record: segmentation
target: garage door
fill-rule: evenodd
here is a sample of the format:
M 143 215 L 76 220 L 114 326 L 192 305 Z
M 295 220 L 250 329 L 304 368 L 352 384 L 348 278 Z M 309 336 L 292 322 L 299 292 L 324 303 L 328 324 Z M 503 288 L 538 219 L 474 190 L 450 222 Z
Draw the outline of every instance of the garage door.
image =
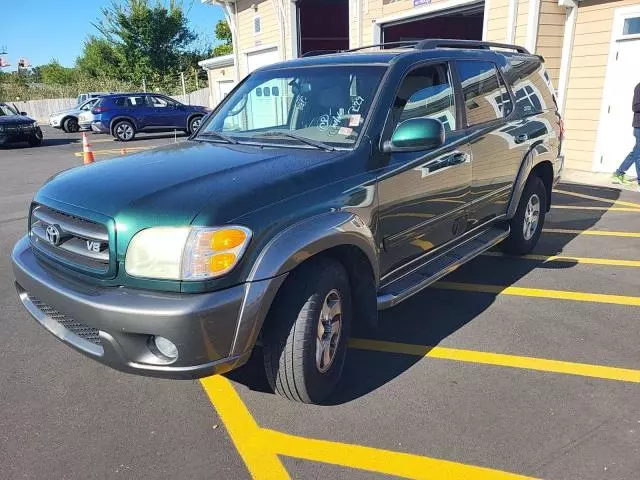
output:
M 408 17 L 392 22 L 382 24 L 382 37 L 383 42 L 418 40 L 428 38 L 438 38 L 482 40 L 484 5 L 483 0 L 459 7 Z
M 247 54 L 247 69 L 248 73 L 267 65 L 278 62 L 280 60 L 277 47 L 272 48 L 250 53 Z

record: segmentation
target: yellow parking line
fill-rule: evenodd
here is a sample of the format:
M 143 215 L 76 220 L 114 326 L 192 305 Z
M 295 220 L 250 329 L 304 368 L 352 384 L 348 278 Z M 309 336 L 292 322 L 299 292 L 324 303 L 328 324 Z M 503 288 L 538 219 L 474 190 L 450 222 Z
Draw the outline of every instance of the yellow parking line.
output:
M 531 478 L 497 470 L 412 454 L 296 436 L 260 427 L 255 420 L 229 381 L 221 376 L 211 376 L 200 380 L 203 387 L 210 401 L 218 413 L 247 468 L 254 479 L 289 479 L 290 477 L 277 455 L 285 456 L 409 478 L 424 479 L 458 478 L 473 479 L 522 480 Z
M 570 291 L 530 288 L 507 286 L 442 281 L 433 284 L 431 288 L 462 291 L 486 293 L 505 295 L 553 299 L 612 304 L 631 306 L 640 306 L 640 297 Z
M 200 381 L 212 404 L 215 408 L 252 477 L 256 479 L 290 479 L 286 470 L 270 445 L 261 441 L 260 434 L 260 428 L 229 381 L 221 376 L 211 376 L 200 380 Z
M 484 253 L 483 256 L 498 257 L 502 257 L 516 259 L 521 259 L 541 261 L 546 263 L 549 262 L 556 262 L 571 263 L 613 266 L 640 267 L 640 261 L 630 260 L 622 260 L 587 257 L 556 256 L 536 255 L 532 254 L 519 256 L 505 254 L 501 252 L 496 252 L 490 251 Z
M 94 155 L 111 154 L 115 153 L 119 154 L 124 148 L 126 154 L 137 151 L 145 150 L 155 148 L 155 146 L 142 146 L 138 147 L 128 147 L 108 149 L 98 150 L 94 150 L 93 153 Z M 77 157 L 82 157 L 84 152 L 76 152 L 73 154 Z
M 634 232 L 610 231 L 586 230 L 563 229 L 545 228 L 542 233 L 563 234 L 581 235 L 602 236 L 625 237 L 636 238 L 640 238 L 640 233 Z
M 364 339 L 351 339 L 348 345 L 352 348 L 391 353 L 395 353 L 440 359 L 499 366 L 553 373 L 557 373 L 636 383 L 640 383 L 640 370 L 639 370 L 554 360 L 539 358 L 460 349 L 436 346 L 432 347 L 419 345 Z
M 465 479 L 469 480 L 480 479 L 513 480 L 522 480 L 532 478 L 482 467 L 404 453 L 385 450 L 357 445 L 301 437 L 271 430 L 263 429 L 262 434 L 263 441 L 273 446 L 278 453 L 290 457 L 313 461 L 326 463 L 378 473 L 416 479 Z
M 585 199 L 597 201 L 611 204 L 631 207 L 640 208 L 640 204 L 637 203 L 618 200 L 609 199 L 602 197 L 594 196 L 573 192 L 558 189 L 554 189 L 553 192 Z
M 618 207 L 606 207 L 584 206 L 562 205 L 552 205 L 551 208 L 554 209 L 577 210 L 605 211 L 620 212 L 633 212 L 640 213 L 640 208 Z

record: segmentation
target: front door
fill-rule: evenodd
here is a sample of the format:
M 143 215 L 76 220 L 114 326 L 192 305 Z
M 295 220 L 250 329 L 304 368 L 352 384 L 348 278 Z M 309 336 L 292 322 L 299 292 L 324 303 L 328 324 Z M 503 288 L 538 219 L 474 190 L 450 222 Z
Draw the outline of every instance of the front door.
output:
M 444 124 L 446 135 L 444 147 L 431 151 L 393 153 L 389 155 L 388 165 L 378 180 L 379 206 L 379 228 L 383 243 L 381 258 L 381 274 L 389 280 L 418 263 L 435 248 L 464 233 L 466 227 L 467 205 L 472 173 L 469 147 L 458 127 L 453 84 L 449 64 L 439 63 L 419 67 L 409 72 L 402 83 L 390 114 L 391 128 L 384 131 L 391 133 L 400 122 L 413 118 L 435 118 Z
M 617 37 L 611 51 L 606 83 L 605 104 L 599 135 L 599 154 L 596 158 L 596 170 L 611 172 L 615 170 L 633 147 L 635 140 L 632 127 L 633 114 L 632 109 L 632 101 L 635 87 L 640 81 L 640 7 L 637 7 L 637 12 L 615 18 L 613 34 Z M 636 175 L 635 166 L 627 173 L 632 176 Z
M 152 95 L 148 95 L 147 98 L 148 117 L 149 119 L 148 123 L 149 127 L 158 128 L 180 128 L 184 129 L 186 126 L 186 112 L 182 106 L 168 97 Z

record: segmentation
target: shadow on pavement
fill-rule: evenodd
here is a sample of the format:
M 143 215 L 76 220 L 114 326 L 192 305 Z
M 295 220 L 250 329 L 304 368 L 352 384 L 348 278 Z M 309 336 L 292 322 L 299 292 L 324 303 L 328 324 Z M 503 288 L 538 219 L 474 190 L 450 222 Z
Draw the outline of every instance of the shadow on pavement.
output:
M 492 293 L 470 293 L 430 288 L 394 308 L 380 312 L 380 324 L 378 329 L 359 336 L 377 340 L 406 343 L 432 347 L 470 322 L 492 305 L 497 295 Z M 337 405 L 359 398 L 379 388 L 397 377 L 422 359 L 417 356 L 375 352 L 354 349 L 350 348 L 341 384 L 325 404 Z M 565 269 L 575 267 L 575 262 L 547 263 L 537 260 L 521 260 L 507 261 L 503 258 L 481 256 L 446 277 L 443 281 L 472 282 L 508 287 L 536 269 Z M 545 223 L 545 228 L 576 230 L 586 230 L 595 226 L 606 210 L 555 210 Z M 258 391 L 269 392 L 262 364 L 262 352 L 257 347 L 251 359 L 245 367 L 229 374 L 229 378 Z M 565 246 L 575 238 L 577 234 L 543 234 L 533 254 L 549 256 L 561 254 Z M 558 188 L 564 191 L 604 198 L 614 201 L 619 198 L 621 192 L 614 188 L 595 187 L 573 184 L 562 184 Z M 559 194 L 553 194 L 553 205 L 562 205 L 611 207 L 607 203 Z

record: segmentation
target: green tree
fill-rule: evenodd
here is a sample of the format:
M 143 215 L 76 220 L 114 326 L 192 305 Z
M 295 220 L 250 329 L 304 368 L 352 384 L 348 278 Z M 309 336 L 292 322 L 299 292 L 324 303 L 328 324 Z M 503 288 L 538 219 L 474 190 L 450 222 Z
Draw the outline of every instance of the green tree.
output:
M 101 34 L 102 44 L 90 43 L 89 51 L 85 50 L 77 65 L 85 65 L 85 70 L 89 66 L 117 63 L 120 78 L 139 84 L 143 79 L 158 76 L 175 76 L 180 69 L 182 56 L 189 52 L 189 46 L 197 37 L 189 27 L 181 2 L 170 0 L 166 4 L 159 1 L 151 6 L 148 0 L 127 0 L 121 3 L 114 2 L 108 7 L 102 9 L 102 20 L 94 25 Z M 95 56 L 101 59 L 88 60 L 87 53 L 91 57 Z M 112 51 L 104 47 L 111 46 Z
M 63 67 L 57 59 L 52 59 L 48 64 L 39 66 L 39 71 L 42 82 L 46 84 L 54 84 L 67 85 L 73 83 L 76 77 L 76 70 L 72 68 Z
M 232 39 L 232 33 L 227 22 L 224 20 L 219 20 L 216 25 L 214 31 L 216 39 L 221 42 L 221 43 L 213 48 L 212 53 L 213 56 L 223 56 L 229 54 L 233 52 Z
M 76 61 L 76 65 L 81 74 L 91 77 L 97 77 L 118 78 L 120 75 L 120 57 L 114 46 L 105 39 L 96 37 L 91 34 L 84 43 L 82 55 Z

